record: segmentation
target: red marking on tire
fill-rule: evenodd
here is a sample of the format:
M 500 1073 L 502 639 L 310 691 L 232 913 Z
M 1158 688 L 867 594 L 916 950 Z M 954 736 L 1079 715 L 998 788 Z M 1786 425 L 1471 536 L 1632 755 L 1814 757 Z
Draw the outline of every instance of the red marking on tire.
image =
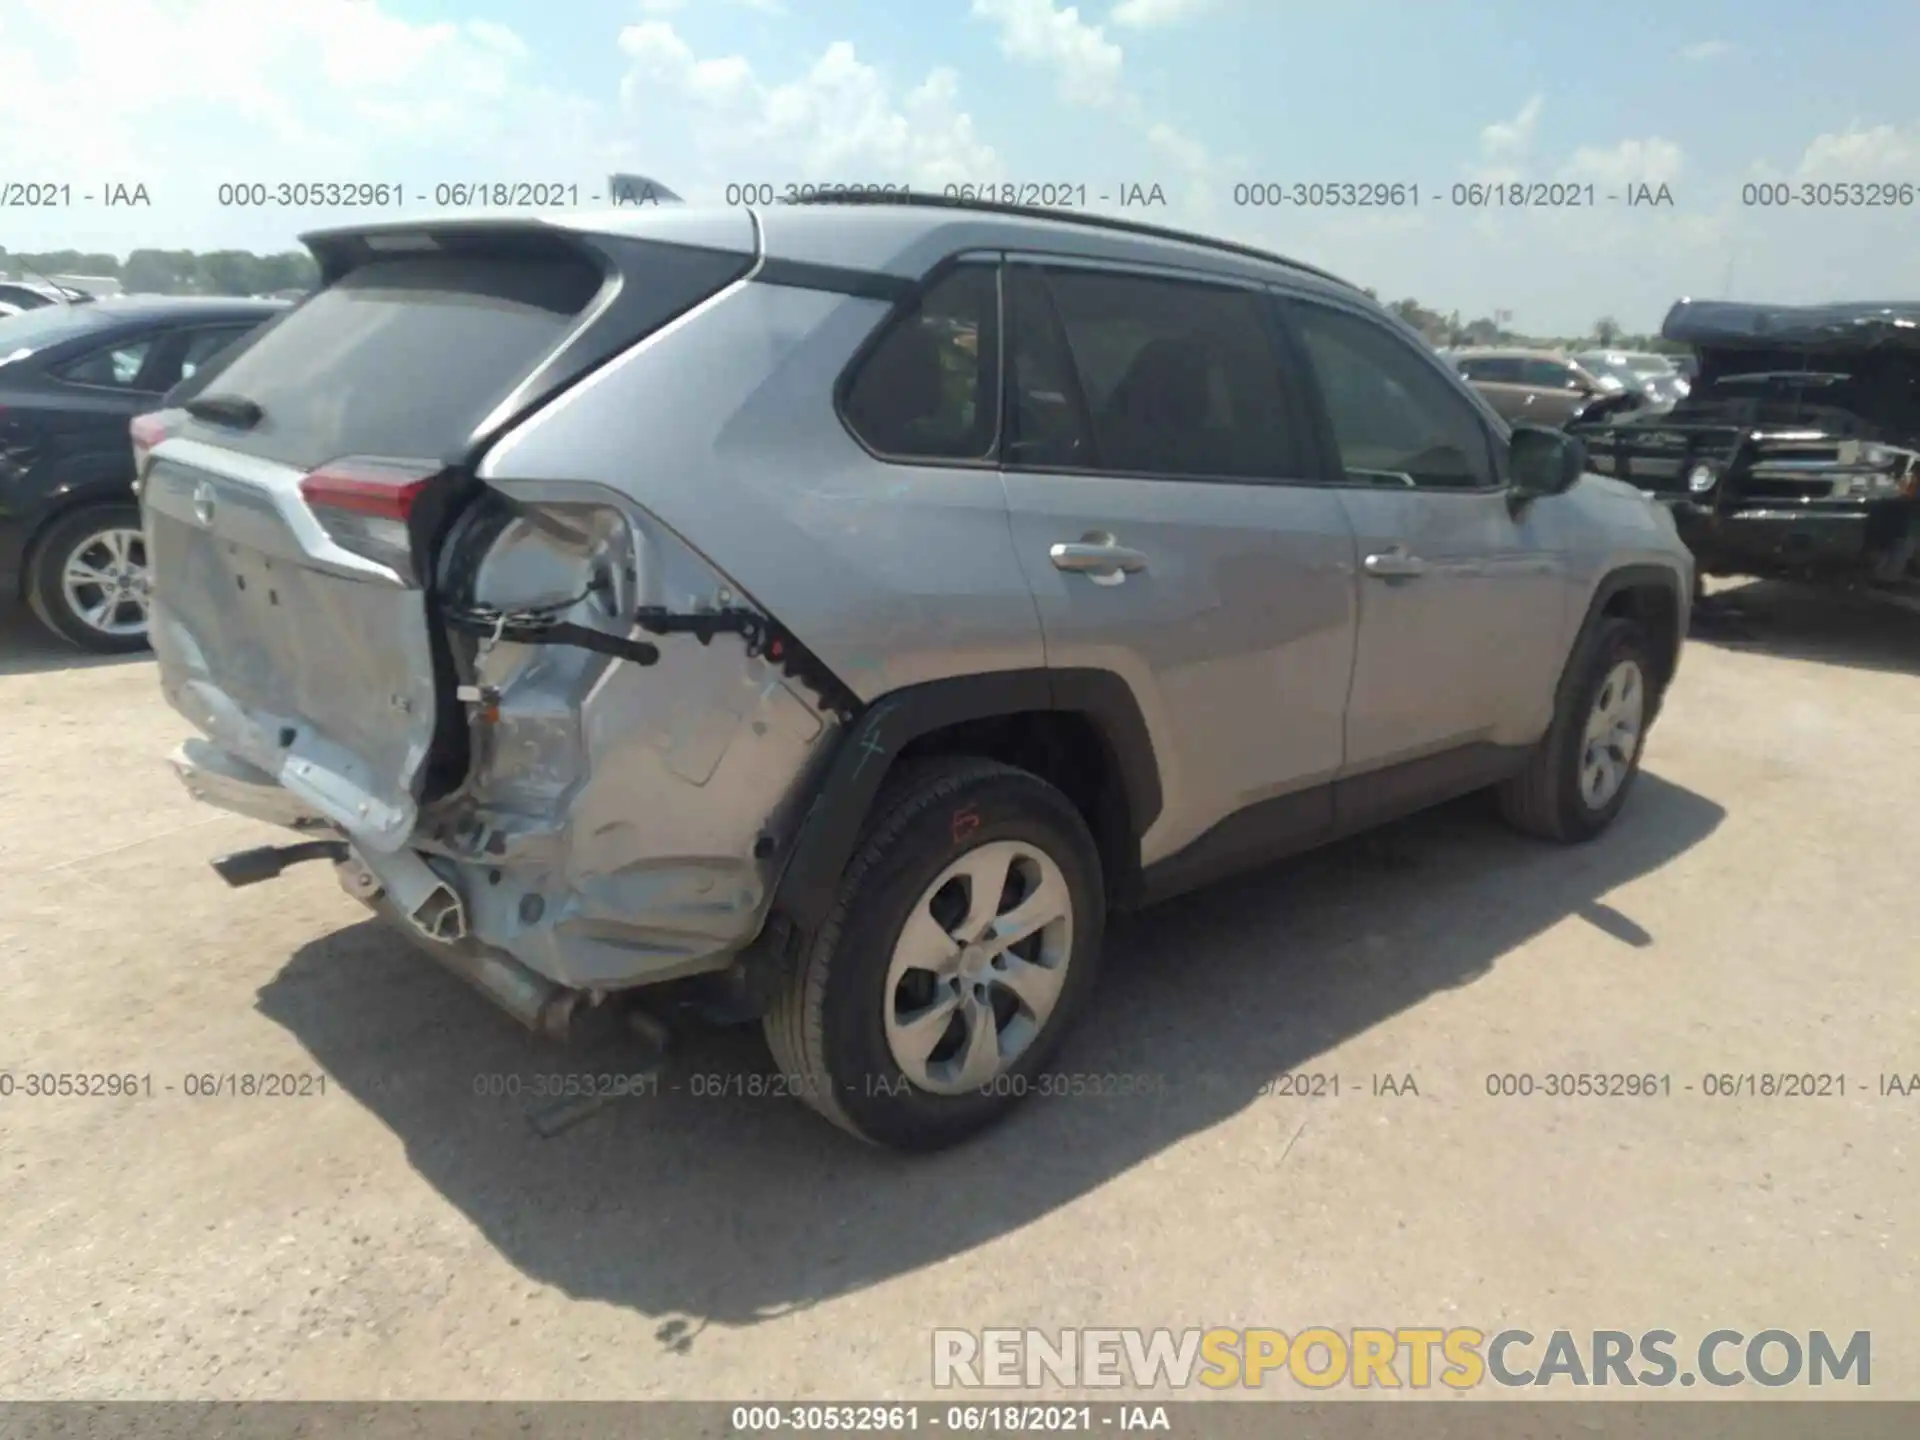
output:
M 951 836 L 953 843 L 958 844 L 968 835 L 978 829 L 981 823 L 981 818 L 975 805 L 970 803 L 954 811 L 951 817 Z

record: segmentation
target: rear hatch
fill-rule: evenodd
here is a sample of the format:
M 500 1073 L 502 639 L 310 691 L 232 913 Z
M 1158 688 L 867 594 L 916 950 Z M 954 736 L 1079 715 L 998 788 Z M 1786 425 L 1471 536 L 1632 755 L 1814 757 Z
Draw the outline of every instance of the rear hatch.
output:
M 470 221 L 328 232 L 306 238 L 324 277 L 314 295 L 167 398 L 164 410 L 134 422 L 153 593 L 152 638 L 167 699 L 218 746 L 274 777 L 299 799 L 377 851 L 400 849 L 414 831 L 422 799 L 458 784 L 466 765 L 466 715 L 453 697 L 453 664 L 431 583 L 438 546 L 459 513 L 481 489 L 474 467 L 493 441 L 585 374 L 747 272 L 756 246 L 745 212 L 694 222 L 660 212 L 601 235 L 541 221 Z

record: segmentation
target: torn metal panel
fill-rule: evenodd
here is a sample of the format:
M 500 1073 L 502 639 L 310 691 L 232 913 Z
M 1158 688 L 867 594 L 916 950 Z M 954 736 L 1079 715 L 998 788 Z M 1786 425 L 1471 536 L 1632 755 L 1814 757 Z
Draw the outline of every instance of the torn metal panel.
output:
M 462 589 L 446 598 L 470 649 L 462 691 L 471 717 L 472 763 L 467 783 L 424 816 L 428 844 L 467 900 L 470 933 L 565 985 L 611 988 L 694 973 L 721 965 L 758 933 L 795 807 L 837 716 L 789 668 L 790 654 L 771 639 L 779 628 L 706 563 L 643 512 L 607 492 L 543 486 L 523 488 L 508 505 L 473 517 L 453 539 L 449 575 Z M 648 646 L 650 662 L 619 657 L 593 637 Z

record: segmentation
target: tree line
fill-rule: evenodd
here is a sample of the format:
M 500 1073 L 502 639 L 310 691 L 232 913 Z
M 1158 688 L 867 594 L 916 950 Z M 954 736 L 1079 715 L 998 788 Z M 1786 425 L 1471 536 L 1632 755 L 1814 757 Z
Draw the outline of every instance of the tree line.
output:
M 1663 339 L 1656 333 L 1636 334 L 1627 332 L 1612 316 L 1601 316 L 1585 334 L 1543 337 L 1528 335 L 1504 328 L 1489 317 L 1463 321 L 1459 311 L 1444 314 L 1426 307 L 1412 297 L 1391 302 L 1387 308 L 1437 347 L 1486 346 L 1522 346 L 1552 349 L 1616 348 L 1642 352 L 1685 353 L 1687 346 Z M 1369 288 L 1366 293 L 1377 300 L 1377 292 Z
M 263 255 L 237 249 L 201 253 L 189 250 L 138 249 L 123 259 L 111 254 L 70 250 L 17 254 L 0 245 L 0 272 L 22 276 L 84 275 L 115 279 L 126 292 L 177 295 L 247 296 L 310 289 L 318 280 L 318 269 L 309 253 L 297 250 Z

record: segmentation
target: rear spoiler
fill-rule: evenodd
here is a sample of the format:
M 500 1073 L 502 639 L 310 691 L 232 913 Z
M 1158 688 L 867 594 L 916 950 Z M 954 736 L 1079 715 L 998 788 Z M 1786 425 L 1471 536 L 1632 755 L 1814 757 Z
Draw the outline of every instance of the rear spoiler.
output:
M 1660 330 L 1663 339 L 1705 349 L 1805 347 L 1856 349 L 1890 346 L 1920 350 L 1920 302 L 1856 303 L 1810 306 L 1771 306 L 1736 302 L 1680 300 L 1671 307 Z
M 660 182 L 645 176 L 635 174 L 615 173 L 608 178 L 608 198 L 615 206 L 643 204 L 685 203 L 679 195 Z

